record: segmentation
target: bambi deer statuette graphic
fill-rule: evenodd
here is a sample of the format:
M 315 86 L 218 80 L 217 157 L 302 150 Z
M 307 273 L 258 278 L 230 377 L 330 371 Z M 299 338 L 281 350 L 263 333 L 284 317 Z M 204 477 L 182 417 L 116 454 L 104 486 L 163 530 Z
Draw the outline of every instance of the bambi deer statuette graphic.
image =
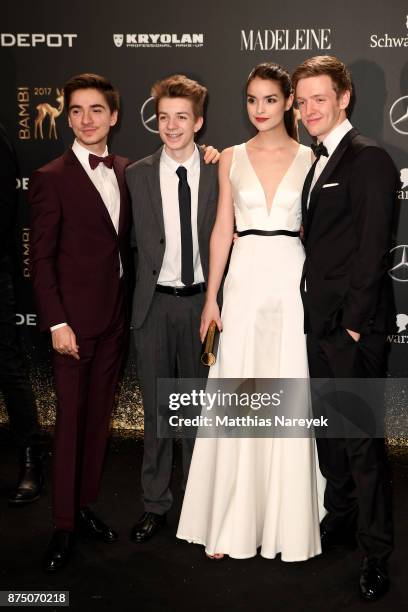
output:
M 57 133 L 55 119 L 62 113 L 64 106 L 64 101 L 63 90 L 56 89 L 57 95 L 56 100 L 59 105 L 57 108 L 52 106 L 48 103 L 42 103 L 36 106 L 37 114 L 35 121 L 35 128 L 34 137 L 36 138 L 39 136 L 43 140 L 43 131 L 42 127 L 44 119 L 48 114 L 49 118 L 49 139 L 51 139 L 53 133 L 56 140 L 57 138 Z

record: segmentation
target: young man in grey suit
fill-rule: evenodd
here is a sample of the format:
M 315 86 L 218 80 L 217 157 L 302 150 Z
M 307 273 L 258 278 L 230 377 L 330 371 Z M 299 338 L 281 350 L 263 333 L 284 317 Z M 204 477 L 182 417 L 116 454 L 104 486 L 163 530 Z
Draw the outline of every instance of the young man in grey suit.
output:
M 201 151 L 194 142 L 195 135 L 203 126 L 203 111 L 207 90 L 200 84 L 182 75 L 174 75 L 155 84 L 152 91 L 155 100 L 159 131 L 163 146 L 154 154 L 129 166 L 126 171 L 126 179 L 131 194 L 137 259 L 136 283 L 132 313 L 138 372 L 144 407 L 144 453 L 142 471 L 143 498 L 145 511 L 132 530 L 131 539 L 136 542 L 148 541 L 164 524 L 166 515 L 172 504 L 170 481 L 172 469 L 173 440 L 157 438 L 156 388 L 157 378 L 198 377 L 207 375 L 200 363 L 201 344 L 199 334 L 200 321 L 208 275 L 210 236 L 215 219 L 218 194 L 217 169 L 215 165 L 206 165 Z M 183 477 L 186 482 L 194 443 L 193 439 L 183 439 Z

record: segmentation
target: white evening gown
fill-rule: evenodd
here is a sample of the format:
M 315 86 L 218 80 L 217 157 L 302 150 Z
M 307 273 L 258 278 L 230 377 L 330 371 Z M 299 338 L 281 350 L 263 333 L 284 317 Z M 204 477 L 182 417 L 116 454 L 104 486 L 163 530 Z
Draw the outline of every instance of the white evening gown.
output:
M 302 561 L 321 553 L 319 523 L 324 513 L 323 504 L 324 480 L 319 471 L 315 440 L 306 438 L 197 438 L 194 450 L 177 534 L 178 538 L 204 545 L 208 554 L 224 553 L 234 558 L 248 558 L 256 555 L 260 546 L 262 557 L 273 558 L 280 552 L 283 561 Z M 307 352 L 303 327 L 303 310 L 299 287 L 304 258 L 303 245 L 298 237 L 249 235 L 236 239 L 225 283 L 222 314 L 223 330 L 220 339 L 216 364 L 210 368 L 209 378 L 308 378 Z M 310 149 L 300 144 L 295 158 L 278 187 L 268 215 L 264 191 L 248 157 L 245 143 L 234 147 L 230 176 L 232 186 L 237 230 L 299 230 L 301 221 L 301 195 L 304 179 L 311 165 Z

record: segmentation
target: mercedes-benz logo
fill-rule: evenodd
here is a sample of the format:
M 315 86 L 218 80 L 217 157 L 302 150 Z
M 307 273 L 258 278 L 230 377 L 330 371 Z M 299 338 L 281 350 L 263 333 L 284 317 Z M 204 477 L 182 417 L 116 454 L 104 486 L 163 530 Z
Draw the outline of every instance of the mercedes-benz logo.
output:
M 157 128 L 157 121 L 155 107 L 154 102 L 154 98 L 150 96 L 144 103 L 141 108 L 141 120 L 145 128 L 149 131 L 153 133 L 158 134 L 159 132 Z
M 399 245 L 391 249 L 390 253 L 392 256 L 392 266 L 388 272 L 391 277 L 394 281 L 401 282 L 408 282 L 408 245 Z
M 390 120 L 391 124 L 395 131 L 399 133 L 404 135 L 408 135 L 408 94 L 396 100 L 393 104 L 390 109 Z

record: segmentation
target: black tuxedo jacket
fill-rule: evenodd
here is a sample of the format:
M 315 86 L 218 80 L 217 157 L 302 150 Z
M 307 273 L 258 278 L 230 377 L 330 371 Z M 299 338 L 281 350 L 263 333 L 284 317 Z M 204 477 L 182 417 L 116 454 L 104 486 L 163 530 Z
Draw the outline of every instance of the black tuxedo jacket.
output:
M 389 319 L 388 314 L 391 298 L 390 280 L 387 273 L 387 264 L 399 177 L 391 158 L 379 145 L 352 129 L 343 138 L 331 156 L 312 190 L 308 210 L 307 205 L 308 192 L 305 187 L 302 196 L 302 211 L 306 258 L 301 290 L 305 309 L 305 331 L 314 333 L 319 336 L 327 335 L 339 325 L 358 332 L 386 331 Z

